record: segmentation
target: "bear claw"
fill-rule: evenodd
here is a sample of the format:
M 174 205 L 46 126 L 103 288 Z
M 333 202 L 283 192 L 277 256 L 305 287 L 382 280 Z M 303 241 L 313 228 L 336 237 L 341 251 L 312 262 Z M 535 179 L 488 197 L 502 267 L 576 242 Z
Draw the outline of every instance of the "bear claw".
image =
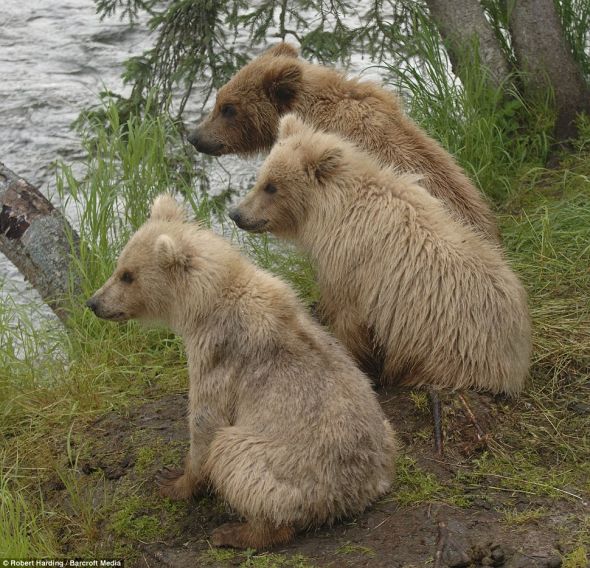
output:
M 182 500 L 191 498 L 191 497 L 204 495 L 207 491 L 207 487 L 206 483 L 187 477 L 185 470 L 175 469 L 164 467 L 156 476 L 156 483 L 159 488 L 160 495 L 175 500 Z
M 184 471 L 180 469 L 173 469 L 165 466 L 162 470 L 160 470 L 156 476 L 156 481 L 159 486 L 163 486 L 168 485 L 184 475 Z
M 159 487 L 160 495 L 173 499 L 179 500 L 188 498 L 192 495 L 192 491 L 188 489 L 185 477 L 184 470 L 165 468 L 160 471 L 156 477 L 156 482 Z

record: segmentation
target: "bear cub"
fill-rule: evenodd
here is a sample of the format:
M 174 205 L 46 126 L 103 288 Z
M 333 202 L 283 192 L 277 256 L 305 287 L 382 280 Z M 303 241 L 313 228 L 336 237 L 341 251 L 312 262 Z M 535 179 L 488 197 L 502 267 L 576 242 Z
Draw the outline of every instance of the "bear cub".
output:
M 173 499 L 187 499 L 209 486 L 246 520 L 220 526 L 211 534 L 214 545 L 261 549 L 290 541 L 298 530 L 359 513 L 390 488 L 396 445 L 393 433 L 366 378 L 340 344 L 311 319 L 291 288 L 279 279 L 253 265 L 221 237 L 188 221 L 171 196 L 163 195 L 154 202 L 150 218 L 127 243 L 110 278 L 87 303 L 98 317 L 118 322 L 132 319 L 161 321 L 183 337 L 189 364 L 189 416 L 190 448 L 182 471 L 166 471 L 160 475 L 161 493 Z
M 278 140 L 261 168 L 254 188 L 229 215 L 241 228 L 255 232 L 267 231 L 291 240 L 309 254 L 316 269 L 320 292 L 320 314 L 363 366 L 380 368 L 382 382 L 413 385 L 431 385 L 443 388 L 472 388 L 514 394 L 522 389 L 528 370 L 531 351 L 531 334 L 526 293 L 520 281 L 508 265 L 500 250 L 477 232 L 454 220 L 444 204 L 421 187 L 419 177 L 382 167 L 374 158 L 338 135 L 316 131 L 292 113 L 281 119 Z

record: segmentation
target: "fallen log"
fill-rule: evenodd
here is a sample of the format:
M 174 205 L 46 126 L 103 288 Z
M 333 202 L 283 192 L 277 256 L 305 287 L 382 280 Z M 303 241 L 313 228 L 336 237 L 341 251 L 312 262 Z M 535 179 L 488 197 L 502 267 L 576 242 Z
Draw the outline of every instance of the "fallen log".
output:
M 0 161 L 0 251 L 9 259 L 40 294 L 43 299 L 63 322 L 68 319 L 67 298 L 70 292 L 79 293 L 79 283 L 73 276 L 71 268 L 73 257 L 78 248 L 78 236 L 63 215 L 31 184 L 13 172 Z

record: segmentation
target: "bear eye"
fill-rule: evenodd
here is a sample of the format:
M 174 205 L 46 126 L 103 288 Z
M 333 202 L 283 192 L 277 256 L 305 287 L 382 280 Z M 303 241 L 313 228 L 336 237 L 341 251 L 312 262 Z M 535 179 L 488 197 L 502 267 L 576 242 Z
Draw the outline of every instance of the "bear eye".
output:
M 128 271 L 124 271 L 120 278 L 121 281 L 127 284 L 131 284 L 134 280 L 132 273 Z
M 221 115 L 225 118 L 230 118 L 234 117 L 236 113 L 236 109 L 234 105 L 232 104 L 223 104 L 221 108 Z
M 277 187 L 270 183 L 264 187 L 264 192 L 268 194 L 275 194 L 277 191 Z

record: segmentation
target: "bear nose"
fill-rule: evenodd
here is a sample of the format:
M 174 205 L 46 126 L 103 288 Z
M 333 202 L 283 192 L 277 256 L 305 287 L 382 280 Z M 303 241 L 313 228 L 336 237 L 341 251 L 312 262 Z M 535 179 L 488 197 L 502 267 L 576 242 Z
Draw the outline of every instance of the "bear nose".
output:
M 229 211 L 229 215 L 230 219 L 236 223 L 236 225 L 240 226 L 241 220 L 242 220 L 241 215 L 238 209 L 237 208 L 233 208 Z
M 87 300 L 86 305 L 89 309 L 90 308 L 95 314 L 97 309 L 98 304 L 96 299 L 93 297 L 92 297 L 88 300 Z
M 198 131 L 196 130 L 192 130 L 194 131 L 190 132 L 187 138 L 188 142 L 196 148 L 198 147 L 199 141 Z

